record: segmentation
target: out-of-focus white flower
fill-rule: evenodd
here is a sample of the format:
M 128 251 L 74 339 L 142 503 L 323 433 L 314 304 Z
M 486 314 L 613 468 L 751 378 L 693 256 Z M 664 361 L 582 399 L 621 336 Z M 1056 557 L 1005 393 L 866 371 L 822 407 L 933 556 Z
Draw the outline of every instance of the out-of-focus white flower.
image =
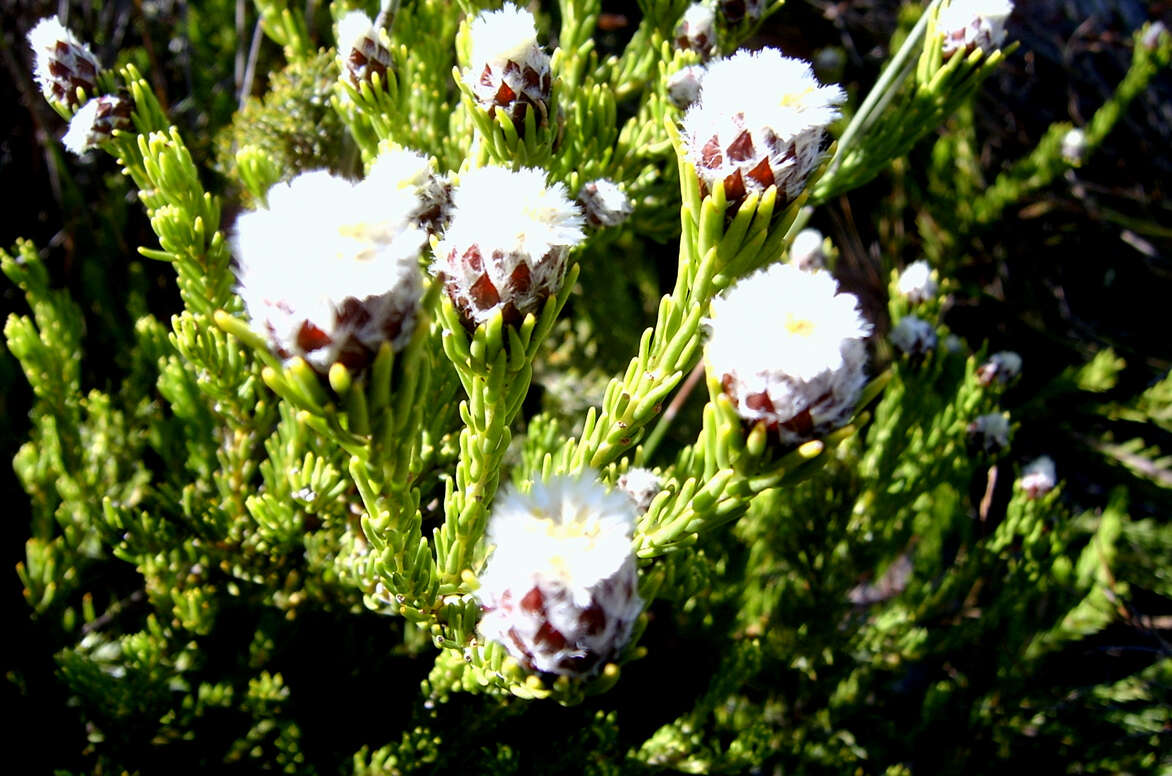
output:
M 76 112 L 69 124 L 68 130 L 62 141 L 68 150 L 79 156 L 111 137 L 115 130 L 124 129 L 130 126 L 131 106 L 127 100 L 117 96 L 105 95 L 90 100 Z
M 480 104 L 492 115 L 498 106 L 510 115 L 519 132 L 523 132 L 525 112 L 531 108 L 537 111 L 535 118 L 537 127 L 543 125 L 548 117 L 551 83 L 550 56 L 538 45 L 534 18 L 531 13 L 507 2 L 499 11 L 482 11 L 472 23 L 470 33 L 472 47 L 470 65 L 463 78 Z
M 694 51 L 702 57 L 709 57 L 716 48 L 716 36 L 715 15 L 712 9 L 700 3 L 693 3 L 685 12 L 675 31 L 675 44 L 680 49 Z
M 943 38 L 943 53 L 946 58 L 958 52 L 967 52 L 979 48 L 987 54 L 1000 47 L 1006 39 L 1005 23 L 1013 10 L 1012 0 L 951 0 L 948 6 L 941 9 L 937 19 L 937 29 Z
M 676 108 L 686 109 L 696 101 L 700 93 L 701 83 L 706 70 L 703 65 L 690 65 L 682 68 L 667 78 L 666 86 L 668 98 Z
M 632 212 L 632 202 L 618 185 L 608 179 L 598 179 L 584 184 L 579 191 L 577 199 L 582 208 L 588 222 L 595 226 L 615 226 L 626 220 Z
M 967 431 L 971 441 L 988 453 L 998 452 L 1008 446 L 1010 429 L 1008 416 L 1001 413 L 989 413 L 978 417 L 969 424 Z
M 1157 20 L 1149 24 L 1141 40 L 1141 44 L 1150 51 L 1154 51 L 1159 47 L 1161 38 L 1169 32 L 1166 26 L 1162 21 Z
M 892 343 L 901 353 L 913 357 L 923 356 L 937 347 L 938 339 L 935 329 L 930 323 L 914 315 L 905 315 L 893 328 L 890 334 L 890 339 Z
M 711 372 L 720 378 L 724 391 L 734 401 L 741 416 L 749 422 L 764 421 L 787 444 L 800 442 L 839 426 L 849 418 L 865 384 L 866 349 L 863 341 L 872 328 L 861 316 L 855 296 L 838 292 L 837 281 L 825 270 L 807 272 L 788 264 L 775 264 L 744 279 L 713 301 L 705 355 Z
M 945 338 L 944 345 L 944 350 L 949 353 L 958 354 L 964 353 L 967 347 L 964 341 L 958 336 L 954 334 L 950 334 Z
M 761 16 L 765 6 L 765 0 L 719 0 L 719 8 L 727 23 L 731 25 L 738 24 L 747 17 L 751 20 L 756 20 Z
M 1023 363 L 1020 355 L 1012 351 L 1001 351 L 993 355 L 976 370 L 976 379 L 980 385 L 987 387 L 995 383 L 1002 385 L 1006 385 L 1015 379 L 1020 375 Z
M 934 298 L 938 291 L 938 286 L 930 266 L 925 260 L 919 260 L 907 266 L 901 273 L 897 282 L 898 293 L 913 304 L 919 304 Z
M 797 197 L 822 155 L 822 145 L 827 126 L 840 116 L 839 106 L 846 98 L 840 86 L 821 86 L 807 61 L 785 57 L 776 49 L 766 48 L 759 51 L 744 51 L 710 63 L 701 85 L 700 100 L 689 109 L 683 119 L 683 139 L 689 159 L 695 166 L 705 190 L 723 182 L 727 199 L 736 202 L 751 191 L 762 191 L 776 184 L 780 201 L 786 203 Z
M 633 502 L 621 492 L 608 492 L 589 470 L 579 477 L 556 477 L 544 482 L 535 482 L 530 493 L 511 492 L 501 497 L 494 509 L 488 528 L 488 541 L 494 548 L 480 579 L 478 597 L 484 612 L 478 628 L 485 638 L 502 644 L 522 665 L 531 670 L 571 676 L 587 675 L 597 670 L 625 644 L 643 605 L 637 593 L 636 565 L 631 546 L 631 534 L 636 516 Z
M 528 168 L 515 171 L 500 167 L 484 167 L 462 174 L 452 194 L 453 207 L 450 223 L 436 249 L 433 270 L 468 324 L 477 325 L 501 309 L 507 323 L 515 323 L 538 309 L 541 303 L 560 288 L 567 266 L 568 252 L 584 238 L 582 212 L 569 198 L 562 183 L 547 184 L 544 171 Z
M 387 71 L 391 64 L 391 57 L 389 47 L 389 39 L 384 30 L 376 29 L 370 17 L 362 11 L 354 10 L 342 17 L 338 24 L 337 48 L 339 68 L 343 73 L 347 74 L 352 84 L 357 88 L 363 82 L 371 82 L 373 74 L 377 73 L 382 83 L 386 83 Z
M 662 482 L 658 475 L 648 469 L 640 467 L 633 467 L 619 477 L 616 483 L 619 489 L 626 493 L 631 499 L 640 513 L 645 512 L 648 508 L 656 495 L 662 491 Z
M 96 91 L 96 80 L 100 69 L 100 64 L 87 45 L 83 43 L 66 28 L 56 16 L 42 18 L 28 33 L 27 40 L 34 53 L 34 74 L 44 96 L 48 100 L 65 103 L 76 108 L 79 104 L 77 90 L 81 87 L 89 97 Z
M 803 270 L 810 270 L 825 269 L 826 255 L 823 247 L 825 238 L 819 230 L 812 228 L 807 228 L 800 231 L 795 237 L 791 245 L 789 253 L 789 263 Z
M 1049 456 L 1041 456 L 1033 461 L 1024 468 L 1019 482 L 1022 489 L 1030 500 L 1036 500 L 1052 491 L 1056 485 L 1057 481 L 1055 464 Z
M 1085 161 L 1088 153 L 1088 146 L 1085 131 L 1079 128 L 1072 128 L 1063 135 L 1061 146 L 1061 153 L 1063 160 L 1072 165 L 1079 165 Z
M 427 234 L 417 223 L 418 197 L 414 186 L 388 186 L 385 176 L 356 184 L 323 171 L 313 171 L 274 186 L 267 195 L 268 207 L 246 213 L 238 219 L 234 244 L 241 294 L 251 320 L 267 334 L 274 351 L 283 358 L 301 356 L 323 373 L 337 360 L 354 369 L 364 366 L 385 340 L 400 349 L 412 335 L 422 288 L 422 276 L 417 263 Z

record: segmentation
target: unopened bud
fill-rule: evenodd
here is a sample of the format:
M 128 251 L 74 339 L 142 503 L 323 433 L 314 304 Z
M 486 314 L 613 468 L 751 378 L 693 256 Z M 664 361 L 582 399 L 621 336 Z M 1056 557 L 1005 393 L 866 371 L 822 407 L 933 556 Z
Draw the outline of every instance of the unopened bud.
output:
M 77 111 L 71 120 L 63 142 L 68 150 L 79 156 L 112 137 L 114 131 L 124 129 L 130 126 L 131 106 L 128 100 L 112 95 L 103 95 L 89 101 Z
M 675 31 L 675 43 L 678 49 L 694 51 L 703 58 L 708 58 L 716 49 L 716 39 L 715 14 L 710 8 L 699 3 L 695 3 L 687 9 Z
M 582 208 L 588 222 L 595 226 L 615 226 L 626 220 L 632 212 L 632 205 L 630 200 L 618 185 L 606 179 L 598 179 L 584 184 L 580 189 L 577 200 Z
M 667 78 L 667 95 L 672 104 L 681 109 L 688 109 L 698 98 L 705 69 L 702 65 L 691 65 L 680 69 Z
M 1056 485 L 1057 481 L 1055 464 L 1049 456 L 1041 456 L 1026 466 L 1023 470 L 1019 483 L 1028 498 L 1032 500 L 1037 500 L 1052 491 Z
M 957 53 L 966 53 L 980 48 L 986 55 L 1001 47 L 1006 38 L 1006 22 L 1013 10 L 1013 3 L 1009 0 L 951 0 L 948 6 L 940 10 L 937 20 L 937 28 L 943 39 L 943 52 L 946 59 Z
M 351 83 L 357 88 L 364 82 L 371 83 L 373 74 L 377 74 L 384 85 L 387 79 L 387 71 L 392 62 L 386 32 L 376 29 L 368 14 L 356 10 L 348 13 L 338 23 L 338 53 L 340 70 L 347 75 Z
M 1001 351 L 992 356 L 976 370 L 976 378 L 979 384 L 985 387 L 995 384 L 1006 386 L 1020 375 L 1023 361 L 1020 355 L 1012 351 Z

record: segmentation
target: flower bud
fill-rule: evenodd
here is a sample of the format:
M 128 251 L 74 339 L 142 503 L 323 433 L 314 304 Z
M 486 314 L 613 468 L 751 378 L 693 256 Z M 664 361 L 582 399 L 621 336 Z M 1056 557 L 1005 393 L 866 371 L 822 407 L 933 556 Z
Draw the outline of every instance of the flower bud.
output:
M 322 374 L 336 361 L 357 370 L 368 363 L 384 341 L 402 349 L 414 329 L 423 280 L 417 263 L 427 235 L 414 220 L 420 204 L 415 188 L 389 186 L 385 176 L 355 184 L 324 171 L 314 171 L 275 186 L 267 194 L 268 208 L 245 213 L 238 219 L 234 242 L 241 296 L 254 325 L 266 333 L 275 352 L 284 359 L 300 355 Z
M 1149 24 L 1144 32 L 1140 42 L 1149 51 L 1155 51 L 1159 48 L 1162 37 L 1168 34 L 1168 30 L 1165 24 L 1161 21 L 1157 20 Z
M 696 167 L 704 193 L 723 181 L 727 201 L 738 202 L 750 191 L 760 192 L 776 184 L 780 206 L 796 199 L 822 155 L 826 127 L 840 116 L 838 107 L 846 98 L 841 87 L 820 85 L 807 62 L 782 56 L 777 49 L 742 52 L 710 64 L 702 82 L 699 102 L 689 109 L 683 119 L 683 140 L 689 160 Z
M 1041 456 L 1026 466 L 1019 481 L 1020 486 L 1030 500 L 1037 500 L 1052 491 L 1056 485 L 1057 481 L 1055 464 L 1049 456 Z
M 905 315 L 890 332 L 890 339 L 892 343 L 899 352 L 910 357 L 923 357 L 936 348 L 938 341 L 937 333 L 931 324 L 914 315 Z
M 84 90 L 87 95 L 93 95 L 96 90 L 96 79 L 101 68 L 97 60 L 86 44 L 81 42 L 55 16 L 43 18 L 28 34 L 27 40 L 35 55 L 34 69 L 36 79 L 46 100 L 63 103 L 76 108 L 80 104 L 77 94 L 79 88 Z
M 803 442 L 839 426 L 849 419 L 865 385 L 866 338 L 872 327 L 862 318 L 855 295 L 838 293 L 838 284 L 827 270 L 803 271 L 790 264 L 775 264 L 741 281 L 713 301 L 705 356 L 712 374 L 719 378 L 724 390 L 748 424 L 763 421 L 786 445 Z
M 569 199 L 562 183 L 547 185 L 544 171 L 528 168 L 515 171 L 499 167 L 484 167 L 462 174 L 452 193 L 452 219 L 436 249 L 433 269 L 469 328 L 479 325 L 500 309 L 507 323 L 517 323 L 559 290 L 566 271 L 569 250 L 583 240 L 583 217 L 578 207 Z
M 340 71 L 347 76 L 352 84 L 357 88 L 364 82 L 371 83 L 373 74 L 377 73 L 382 83 L 386 83 L 388 69 L 392 63 L 386 32 L 376 28 L 368 15 L 361 11 L 355 10 L 346 14 L 338 23 L 337 50 Z
M 901 273 L 897 282 L 897 289 L 899 294 L 913 304 L 921 304 L 935 297 L 938 291 L 938 286 L 931 269 L 926 261 L 920 260 L 908 265 Z
M 523 132 L 525 113 L 531 108 L 536 110 L 535 122 L 538 127 L 544 125 L 548 118 L 551 89 L 550 56 L 538 45 L 534 18 L 531 13 L 507 2 L 499 11 L 483 11 L 472 23 L 470 32 L 472 47 L 470 68 L 465 72 L 465 81 L 476 97 L 478 103 L 492 115 L 499 106 L 510 116 L 519 132 Z
M 574 677 L 590 675 L 618 653 L 630 637 L 632 627 L 643 607 L 637 592 L 637 571 L 630 540 L 636 514 L 632 502 L 622 493 L 607 491 L 589 471 L 580 477 L 556 477 L 544 482 L 535 482 L 530 493 L 511 492 L 503 496 L 495 507 L 488 528 L 488 542 L 494 546 L 476 593 L 484 613 L 478 629 L 485 638 L 499 643 L 527 669 Z
M 1009 445 L 1009 437 L 1010 427 L 1008 417 L 1000 413 L 991 413 L 980 416 L 970 423 L 967 429 L 970 442 L 987 453 L 993 453 L 1001 451 Z
M 1064 161 L 1072 165 L 1080 165 L 1086 160 L 1089 151 L 1085 131 L 1079 128 L 1072 128 L 1064 134 L 1061 144 L 1061 155 Z
M 619 477 L 616 484 L 620 490 L 629 496 L 640 514 L 645 513 L 653 500 L 663 489 L 661 480 L 655 473 L 648 469 L 639 467 L 633 467 Z
M 1005 24 L 1013 9 L 1012 0 L 951 0 L 948 6 L 941 9 L 937 18 L 937 29 L 943 37 L 943 53 L 946 59 L 959 52 L 966 53 L 979 48 L 986 54 L 1000 48 L 1006 38 Z
M 111 138 L 114 131 L 128 128 L 130 124 L 131 108 L 129 101 L 117 96 L 104 95 L 90 100 L 76 112 L 70 122 L 68 131 L 62 140 L 68 150 L 79 156 L 106 140 Z
M 716 39 L 715 14 L 710 8 L 699 3 L 693 3 L 685 12 L 675 31 L 675 41 L 676 47 L 682 50 L 690 50 L 695 52 L 703 58 L 708 58 L 716 49 Z
M 979 384 L 985 387 L 989 387 L 995 383 L 1003 386 L 1008 384 L 1020 375 L 1022 367 L 1022 358 L 1017 353 L 1010 351 L 1001 351 L 992 356 L 976 370 L 976 378 Z
M 803 270 L 812 271 L 810 270 L 824 269 L 826 264 L 826 255 L 824 249 L 824 236 L 818 229 L 808 228 L 800 231 L 793 240 L 789 253 L 789 263 Z
M 626 220 L 632 212 L 632 205 L 630 200 L 618 185 L 607 179 L 597 179 L 583 185 L 578 194 L 577 201 L 583 211 L 588 222 L 594 226 L 615 226 Z
M 687 109 L 698 99 L 705 70 L 703 65 L 690 65 L 682 68 L 668 77 L 666 85 L 668 98 L 675 107 L 682 109 Z

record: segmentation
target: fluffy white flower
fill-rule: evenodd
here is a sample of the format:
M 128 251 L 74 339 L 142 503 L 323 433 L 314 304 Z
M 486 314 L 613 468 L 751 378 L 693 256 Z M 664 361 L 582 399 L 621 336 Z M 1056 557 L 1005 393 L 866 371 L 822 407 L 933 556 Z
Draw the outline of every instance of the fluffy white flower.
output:
M 527 669 L 571 676 L 586 675 L 598 669 L 624 645 L 643 606 L 637 592 L 636 566 L 630 543 L 635 517 L 634 505 L 625 494 L 607 491 L 589 471 L 578 477 L 558 477 L 535 483 L 529 494 L 512 491 L 499 498 L 488 527 L 488 542 L 495 547 L 481 576 L 477 594 L 484 612 L 478 628 L 485 638 L 500 643 Z
M 430 157 L 409 149 L 395 148 L 382 151 L 372 164 L 363 185 L 367 187 L 385 190 L 404 190 L 412 194 L 418 203 L 411 215 L 430 232 L 435 232 L 447 222 L 451 201 L 451 187 L 445 176 L 438 175 Z
M 764 420 L 788 444 L 803 441 L 840 425 L 849 418 L 865 383 L 866 349 L 864 343 L 872 328 L 862 317 L 855 296 L 839 292 L 836 280 L 826 270 L 804 271 L 790 264 L 776 264 L 743 280 L 713 301 L 705 355 L 711 371 L 718 376 L 741 416 L 751 423 Z
M 734 202 L 750 191 L 761 191 L 776 183 L 779 197 L 785 203 L 798 196 L 821 157 L 826 127 L 840 116 L 839 106 L 846 98 L 840 86 L 821 86 L 807 61 L 784 57 L 778 50 L 769 48 L 758 51 L 743 51 L 710 64 L 702 82 L 699 102 L 691 107 L 683 118 L 683 139 L 690 161 L 695 165 L 704 187 L 710 188 L 723 181 L 727 198 Z
M 1030 463 L 1023 469 L 1019 484 L 1028 497 L 1033 500 L 1040 498 L 1053 490 L 1057 482 L 1056 469 L 1053 460 L 1047 456 L 1041 456 Z
M 69 124 L 68 130 L 62 141 L 68 150 L 79 156 L 111 137 L 114 130 L 127 128 L 130 124 L 131 107 L 128 101 L 116 96 L 105 95 L 90 100 L 75 113 Z
M 77 89 L 82 88 L 90 96 L 96 91 L 96 78 L 101 68 L 99 63 L 88 47 L 69 31 L 56 16 L 42 18 L 27 34 L 27 41 L 34 53 L 34 73 L 45 99 L 78 106 Z
M 433 270 L 442 280 L 453 302 L 470 324 L 480 324 L 500 309 L 508 322 L 515 322 L 538 308 L 541 302 L 558 290 L 565 274 L 569 250 L 583 239 L 583 215 L 561 183 L 547 184 L 544 171 L 527 167 L 517 171 L 489 166 L 463 173 L 452 193 L 452 219 L 436 249 Z
M 531 107 L 537 110 L 536 123 L 541 126 L 547 117 L 551 86 L 550 56 L 538 45 L 534 18 L 531 13 L 508 2 L 499 11 L 482 11 L 472 23 L 470 28 L 471 52 L 470 66 L 463 78 L 482 106 L 491 113 L 499 106 L 510 114 L 519 131 L 523 129 L 524 113 Z
M 938 285 L 933 276 L 931 268 L 925 260 L 919 260 L 907 266 L 901 273 L 897 282 L 898 293 L 913 304 L 923 303 L 935 297 L 938 291 Z
M 979 48 L 987 54 L 1000 47 L 1006 39 L 1005 23 L 1013 10 L 1012 0 L 951 0 L 948 6 L 941 9 L 937 19 L 937 28 L 943 38 L 943 51 L 946 58 L 957 52 L 966 52 Z
M 355 9 L 342 17 L 338 24 L 337 47 L 339 67 L 341 71 L 347 74 L 352 84 L 357 87 L 363 82 L 370 82 L 373 74 L 377 73 L 385 84 L 387 71 L 391 64 L 391 58 L 389 48 L 389 39 L 384 31 L 375 29 L 373 22 L 367 14 Z
M 938 338 L 935 329 L 931 324 L 914 315 L 905 315 L 890 332 L 890 339 L 892 343 L 901 353 L 911 356 L 923 356 L 937 347 Z
M 617 479 L 617 487 L 628 495 L 640 513 L 645 512 L 653 500 L 663 489 L 661 479 L 651 470 L 640 467 L 635 467 L 630 469 Z
M 703 65 L 690 65 L 682 68 L 668 77 L 666 84 L 667 95 L 672 104 L 681 109 L 685 109 L 692 105 L 698 98 L 705 69 Z
M 625 221 L 632 211 L 631 201 L 618 185 L 608 179 L 598 179 L 584 184 L 580 190 L 577 199 L 583 210 L 588 222 L 595 226 L 615 226 Z
M 808 228 L 800 231 L 795 237 L 791 245 L 789 253 L 789 262 L 802 270 L 813 270 L 825 268 L 826 258 L 823 247 L 824 236 L 818 229 Z
M 1010 426 L 1008 416 L 1000 413 L 991 413 L 977 417 L 969 426 L 967 431 L 971 440 L 985 451 L 990 453 L 999 451 L 1007 447 L 1009 443 Z
M 993 384 L 1006 385 L 1015 379 L 1020 375 L 1023 363 L 1021 356 L 1014 351 L 1001 351 L 993 355 L 976 370 L 976 380 L 983 386 L 987 387 Z
M 675 44 L 680 49 L 695 51 L 702 57 L 707 57 L 715 50 L 716 40 L 715 14 L 712 9 L 705 5 L 698 3 L 693 3 L 685 12 L 675 31 Z
M 427 236 L 414 220 L 418 205 L 416 191 L 410 186 L 392 187 L 383 178 L 355 184 L 324 171 L 314 171 L 274 186 L 268 193 L 268 207 L 241 215 L 237 223 L 234 247 L 239 266 L 240 293 L 254 324 L 266 332 L 276 353 L 285 358 L 301 356 L 322 372 L 336 361 L 360 369 L 385 340 L 400 349 L 410 337 L 423 286 L 417 260 Z

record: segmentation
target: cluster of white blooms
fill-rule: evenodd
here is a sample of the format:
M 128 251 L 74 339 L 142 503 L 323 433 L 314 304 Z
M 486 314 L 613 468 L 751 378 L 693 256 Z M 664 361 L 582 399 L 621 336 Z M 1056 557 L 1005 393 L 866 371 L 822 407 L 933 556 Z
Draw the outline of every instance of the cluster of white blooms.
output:
M 551 86 L 550 56 L 537 43 L 535 20 L 531 13 L 508 2 L 499 11 L 482 11 L 472 23 L 470 30 L 472 48 L 469 68 L 463 78 L 481 106 L 492 114 L 498 106 L 509 114 L 519 131 L 523 130 L 525 113 L 531 109 L 537 110 L 536 123 L 540 127 L 548 117 Z
M 632 212 L 632 202 L 617 184 L 607 179 L 596 179 L 583 185 L 578 193 L 577 201 L 581 207 L 588 222 L 594 226 L 615 226 L 626 220 Z
M 928 263 L 922 259 L 907 266 L 901 273 L 897 282 L 897 289 L 900 295 L 913 304 L 919 304 L 934 298 L 938 291 L 938 286 Z
M 764 420 L 770 429 L 776 429 L 783 443 L 797 443 L 832 429 L 849 419 L 865 384 L 866 339 L 872 327 L 861 315 L 855 295 L 840 293 L 834 277 L 825 270 L 803 271 L 790 264 L 776 264 L 746 278 L 713 301 L 705 354 L 709 368 L 721 381 L 725 393 L 733 399 L 741 416 L 751 423 Z
M 826 255 L 824 249 L 824 236 L 818 229 L 807 228 L 800 231 L 795 237 L 791 245 L 789 253 L 789 263 L 803 270 L 813 270 L 826 268 Z
M 494 548 L 482 575 L 477 595 L 484 613 L 478 627 L 484 638 L 501 644 L 527 669 L 570 676 L 588 675 L 598 669 L 626 643 L 643 604 L 637 593 L 637 573 L 631 543 L 636 508 L 624 493 L 607 491 L 588 470 L 578 477 L 558 477 L 534 483 L 531 493 L 510 492 L 502 496 L 495 507 L 488 527 L 488 541 Z
M 890 334 L 890 339 L 892 343 L 901 353 L 913 357 L 923 356 L 936 348 L 938 341 L 937 333 L 933 325 L 915 315 L 906 315 L 894 326 Z
M 1007 447 L 1009 443 L 1010 426 L 1008 417 L 1001 413 L 989 413 L 978 417 L 968 425 L 967 432 L 971 441 L 986 452 L 997 452 Z
M 1025 467 L 1019 480 L 1020 486 L 1030 500 L 1036 500 L 1052 491 L 1057 483 L 1056 469 L 1053 460 L 1047 456 L 1040 456 Z
M 1006 39 L 1005 23 L 1013 10 L 1013 3 L 1009 0 L 951 0 L 948 5 L 940 10 L 937 19 L 937 29 L 943 38 L 943 52 L 946 58 L 958 52 L 962 53 L 980 49 L 987 54 L 1000 47 Z
M 62 139 L 63 143 L 68 150 L 77 155 L 81 155 L 111 137 L 114 131 L 129 128 L 132 108 L 129 101 L 118 96 L 104 95 L 90 100 L 76 112 L 69 124 L 68 131 Z
M 694 3 L 688 7 L 675 30 L 675 44 L 680 49 L 694 51 L 702 57 L 709 57 L 716 49 L 716 35 L 715 14 L 711 8 L 701 3 Z
M 569 250 L 584 239 L 582 211 L 569 199 L 562 183 L 548 184 L 543 170 L 524 168 L 516 171 L 490 166 L 463 173 L 453 191 L 451 221 L 436 248 L 433 269 L 467 324 L 474 327 L 501 310 L 506 322 L 515 323 L 537 310 L 542 302 L 559 289 L 564 278 Z
M 99 63 L 88 47 L 68 30 L 57 16 L 42 18 L 28 33 L 27 40 L 34 53 L 34 74 L 44 96 L 48 100 L 64 103 L 75 107 L 79 106 L 78 89 L 82 89 L 91 97 L 97 89 L 96 79 L 101 68 Z
M 663 489 L 661 479 L 651 470 L 640 467 L 633 467 L 619 477 L 616 483 L 619 489 L 629 496 L 640 513 L 645 512 L 653 500 Z
M 1020 355 L 1012 351 L 1001 351 L 993 355 L 976 370 L 976 378 L 979 384 L 986 387 L 995 384 L 1006 386 L 1020 375 L 1023 363 Z
M 700 94 L 701 84 L 706 68 L 702 65 L 690 65 L 682 68 L 668 77 L 666 84 L 667 97 L 673 105 L 681 109 L 686 109 L 696 102 Z
M 362 11 L 354 10 L 346 14 L 338 23 L 337 46 L 339 70 L 346 75 L 356 88 L 363 82 L 371 82 L 373 74 L 377 73 L 382 83 L 386 82 L 387 71 L 391 64 L 388 35 L 383 30 L 377 29 L 368 15 Z
M 363 368 L 384 341 L 400 349 L 412 335 L 422 288 L 419 256 L 428 236 L 417 220 L 424 205 L 420 187 L 413 179 L 421 158 L 409 151 L 392 151 L 378 161 L 368 178 L 356 184 L 325 171 L 307 172 L 268 191 L 267 207 L 243 214 L 235 225 L 234 252 L 238 262 L 239 291 L 253 324 L 266 333 L 275 352 L 283 358 L 300 356 L 323 373 L 336 361 L 354 369 Z M 394 173 L 408 171 L 409 178 L 397 178 Z
M 701 83 L 699 101 L 688 110 L 683 119 L 683 140 L 690 160 L 695 166 L 705 189 L 710 189 L 722 181 L 728 201 L 738 201 L 750 191 L 762 191 L 775 184 L 783 204 L 797 197 L 822 155 L 822 146 L 827 126 L 840 116 L 839 107 L 846 98 L 840 86 L 821 86 L 807 62 L 783 56 L 777 49 L 766 48 L 759 51 L 743 51 L 710 64 Z

